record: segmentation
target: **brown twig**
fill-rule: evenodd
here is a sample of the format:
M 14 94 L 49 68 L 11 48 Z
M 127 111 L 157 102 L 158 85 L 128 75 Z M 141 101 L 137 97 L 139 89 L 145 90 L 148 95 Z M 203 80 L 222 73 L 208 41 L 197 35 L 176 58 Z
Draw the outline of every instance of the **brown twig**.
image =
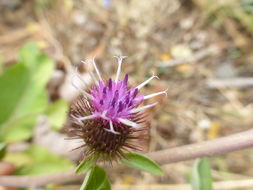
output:
M 66 171 L 52 174 L 48 174 L 36 176 L 0 176 L 0 185 L 11 187 L 26 187 L 33 188 L 43 186 L 51 183 L 60 184 L 66 184 L 71 182 L 80 181 L 83 179 L 84 175 L 79 175 L 75 174 L 75 170 L 73 169 Z
M 237 77 L 239 78 L 234 78 L 218 79 L 208 79 L 206 83 L 209 88 L 218 88 L 235 87 L 244 87 L 253 86 L 253 77 Z
M 213 140 L 203 142 L 194 144 L 187 145 L 179 147 L 168 149 L 150 153 L 147 155 L 150 157 L 160 164 L 166 164 L 176 162 L 189 160 L 202 157 L 210 157 L 214 156 L 221 155 L 231 152 L 248 148 L 253 146 L 253 130 L 249 130 L 244 132 L 243 132 Z
M 245 149 L 253 146 L 253 130 L 249 130 L 244 132 L 243 132 L 232 135 L 214 140 L 193 144 L 183 146 L 154 152 L 148 154 L 149 157 L 154 160 L 160 164 L 166 164 L 176 162 L 189 160 L 202 157 L 208 157 L 220 155 L 239 150 Z M 51 183 L 59 183 L 57 184 L 72 182 L 82 178 L 84 176 L 76 175 L 73 170 L 69 171 L 59 173 L 37 176 L 0 176 L 0 185 L 15 187 L 33 187 L 42 186 Z

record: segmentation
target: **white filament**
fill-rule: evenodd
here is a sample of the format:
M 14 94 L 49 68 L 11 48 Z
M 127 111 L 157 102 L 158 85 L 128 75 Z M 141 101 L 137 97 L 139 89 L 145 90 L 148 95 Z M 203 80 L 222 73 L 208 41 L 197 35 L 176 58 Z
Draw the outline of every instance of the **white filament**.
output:
M 129 126 L 134 128 L 138 128 L 140 126 L 138 124 L 129 120 L 121 118 L 117 119 L 122 123 Z
M 79 87 L 74 83 L 74 77 L 76 77 L 76 76 L 80 79 L 78 76 L 79 75 L 73 75 L 71 81 L 72 86 L 82 93 L 84 96 L 92 100 L 93 98 L 93 96 L 92 96 L 88 93 Z
M 110 118 L 106 117 L 107 110 L 105 110 L 105 112 L 104 110 L 102 114 L 99 114 L 97 115 L 104 119 L 106 120 L 110 120 L 108 119 Z
M 92 71 L 91 71 L 87 62 L 85 61 L 80 61 L 84 64 L 85 64 L 87 70 L 90 76 L 95 82 L 97 84 L 98 83 L 97 79 L 94 75 Z
M 75 74 L 80 80 L 81 81 L 82 81 L 84 85 L 88 85 L 87 84 L 79 73 L 78 70 L 77 66 L 75 69 Z
M 119 132 L 115 131 L 111 120 L 110 120 L 109 124 L 110 122 L 110 129 L 105 129 L 107 128 L 103 129 L 109 132 L 111 132 L 115 134 L 121 134 Z
M 100 81 L 102 81 L 102 78 L 99 71 L 95 62 L 95 56 L 92 60 L 92 63 L 94 67 Z
M 163 91 L 151 94 L 150 95 L 144 96 L 144 100 L 149 99 L 162 94 L 166 94 L 167 96 L 167 92 L 165 92 L 168 90 L 166 90 L 164 91 Z
M 155 103 L 144 106 L 137 108 L 132 109 L 130 112 L 131 113 L 136 113 L 140 111 L 142 111 L 146 109 L 150 108 L 156 105 L 157 103 L 156 101 Z
M 154 75 L 152 76 L 148 79 L 136 87 L 136 88 L 140 89 L 147 84 L 154 78 L 160 79 L 156 76 Z
M 98 116 L 95 114 L 93 115 L 91 115 L 83 117 L 77 117 L 73 115 L 71 116 L 74 118 L 80 123 L 83 123 L 81 121 L 92 119 Z
M 116 76 L 115 81 L 116 83 L 119 79 L 119 78 L 121 71 L 121 67 L 123 59 L 127 57 L 128 56 L 113 56 L 117 58 L 118 62 L 118 67 Z

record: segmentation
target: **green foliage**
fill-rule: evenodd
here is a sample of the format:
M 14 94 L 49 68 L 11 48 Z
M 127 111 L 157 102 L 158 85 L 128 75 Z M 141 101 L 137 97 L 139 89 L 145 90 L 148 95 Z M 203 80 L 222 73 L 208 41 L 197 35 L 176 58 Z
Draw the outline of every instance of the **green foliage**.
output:
M 244 10 L 245 11 L 248 13 L 253 13 L 253 0 L 240 0 L 240 4 L 241 6 Z
M 19 63 L 13 65 L 6 69 L 0 77 L 0 87 L 1 91 L 0 98 L 0 140 L 9 142 L 10 141 L 15 141 L 24 140 L 30 138 L 32 134 L 33 129 L 37 116 L 45 110 L 47 106 L 47 96 L 45 88 L 53 70 L 53 64 L 52 60 L 45 55 L 40 53 L 36 45 L 32 43 L 26 45 L 20 50 L 19 55 Z
M 16 111 L 15 110 L 15 106 L 19 103 L 20 96 L 23 92 L 27 82 L 28 82 L 28 73 L 24 65 L 19 64 L 15 65 L 14 65 L 6 70 L 0 77 L 0 86 L 1 90 L 0 97 L 0 108 L 1 106 L 0 113 L 0 124 L 2 124 L 8 120 L 11 116 L 12 112 Z
M 3 159 L 4 155 L 5 157 L 6 151 L 6 144 L 2 142 L 0 142 L 0 160 Z
M 225 1 L 207 0 L 203 0 L 201 4 L 202 4 L 205 13 L 208 18 L 214 18 L 214 23 L 219 23 L 219 26 L 223 26 L 223 25 L 227 18 L 232 18 L 238 20 L 242 27 L 244 27 L 253 37 L 253 13 L 252 15 L 253 9 L 253 0 L 229 0 Z
M 63 171 L 72 167 L 73 167 L 73 165 L 70 161 L 65 158 L 56 155 L 50 152 L 46 149 L 42 147 L 33 145 L 24 151 L 19 153 L 13 153 L 7 156 L 5 160 L 14 163 L 14 164 L 18 164 L 19 168 L 16 174 L 21 175 L 33 175 L 49 173 L 57 172 L 59 171 Z
M 53 4 L 53 0 L 36 0 L 36 10 L 39 11 L 44 11 L 42 10 L 47 9 L 51 7 L 52 7 Z
M 141 170 L 148 172 L 152 174 L 159 175 L 163 175 L 163 172 L 161 168 L 153 161 L 147 157 L 143 155 L 135 153 L 125 153 L 125 154 L 128 159 L 122 159 L 122 162 L 130 167 Z
M 98 158 L 98 156 L 94 155 L 96 156 L 91 156 L 85 159 L 78 165 L 76 169 L 76 173 L 79 174 L 83 173 L 87 171 L 92 168 L 95 164 Z
M 52 74 L 54 66 L 53 61 L 48 57 L 40 52 L 36 44 L 30 42 L 19 51 L 19 58 L 18 63 L 12 65 L 0 73 L 0 87 L 1 91 L 0 96 L 0 142 L 5 142 L 0 144 L 0 158 L 10 162 L 14 164 L 18 167 L 17 174 L 24 175 L 22 174 L 31 175 L 60 171 L 73 167 L 73 164 L 67 159 L 57 156 L 41 147 L 33 146 L 22 152 L 5 154 L 6 151 L 5 144 L 7 142 L 26 140 L 32 137 L 34 126 L 35 128 L 37 119 L 40 114 L 46 114 L 53 129 L 60 130 L 66 120 L 68 105 L 64 100 L 59 100 L 50 105 L 48 102 L 48 98 L 46 88 L 46 86 Z
M 81 187 L 80 186 L 80 190 L 111 190 L 110 183 L 107 176 L 105 171 L 101 168 L 97 166 L 94 166 L 93 168 L 89 170 L 89 171 L 85 177 L 85 178 Z
M 47 116 L 52 128 L 55 130 L 60 130 L 63 126 L 66 121 L 68 108 L 68 103 L 66 101 L 62 100 L 59 100 L 53 103 L 54 104 L 49 105 L 45 113 L 46 113 Z
M 195 190 L 212 190 L 212 184 L 211 167 L 208 158 L 201 158 L 203 159 L 199 159 L 195 162 L 192 173 L 192 189 Z

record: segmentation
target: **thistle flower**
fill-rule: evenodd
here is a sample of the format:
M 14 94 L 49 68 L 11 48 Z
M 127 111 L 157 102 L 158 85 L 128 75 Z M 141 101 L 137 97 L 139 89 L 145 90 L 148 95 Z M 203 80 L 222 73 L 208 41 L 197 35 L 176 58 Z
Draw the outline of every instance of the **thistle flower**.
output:
M 121 67 L 124 56 L 116 56 L 118 63 L 118 67 L 115 79 L 110 78 L 106 80 L 103 79 L 97 67 L 94 59 L 84 62 L 83 63 L 88 67 L 90 62 L 94 68 L 96 75 L 90 70 L 87 70 L 94 81 L 94 84 L 86 91 L 75 84 L 75 79 L 78 79 L 85 83 L 78 72 L 75 73 L 72 79 L 72 84 L 82 95 L 75 101 L 70 110 L 70 116 L 72 121 L 72 125 L 69 131 L 72 139 L 80 139 L 84 141 L 83 145 L 79 147 L 84 149 L 84 156 L 88 157 L 93 156 L 104 161 L 121 159 L 124 155 L 124 151 L 136 150 L 140 151 L 142 149 L 138 145 L 140 141 L 145 140 L 148 136 L 148 128 L 144 125 L 146 121 L 143 111 L 156 105 L 158 103 L 155 103 L 139 107 L 140 104 L 145 100 L 162 94 L 166 94 L 166 91 L 162 91 L 144 96 L 139 94 L 140 89 L 150 82 L 153 79 L 157 77 L 154 75 L 136 87 L 131 87 L 128 82 L 128 77 L 127 73 L 121 81 L 120 79 Z

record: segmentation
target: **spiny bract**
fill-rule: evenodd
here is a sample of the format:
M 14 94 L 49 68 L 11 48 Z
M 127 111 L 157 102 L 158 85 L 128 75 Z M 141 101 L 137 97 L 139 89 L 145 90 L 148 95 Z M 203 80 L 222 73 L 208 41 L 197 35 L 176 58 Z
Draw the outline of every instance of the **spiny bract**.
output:
M 83 62 L 89 69 L 88 64 L 92 64 L 96 73 L 96 76 L 91 70 L 87 70 L 94 81 L 93 86 L 86 91 L 75 84 L 75 79 L 80 79 L 84 84 L 85 82 L 77 71 L 72 77 L 72 84 L 82 95 L 71 105 L 70 116 L 73 124 L 69 130 L 71 138 L 82 139 L 85 144 L 78 148 L 84 147 L 84 155 L 87 157 L 94 156 L 99 159 L 104 161 L 116 159 L 116 160 L 124 157 L 124 151 L 137 150 L 141 150 L 141 147 L 137 145 L 148 137 L 148 128 L 142 123 L 145 123 L 145 119 L 142 111 L 156 105 L 156 103 L 138 107 L 144 100 L 166 93 L 166 90 L 145 96 L 143 95 L 138 95 L 140 89 L 157 76 L 152 76 L 141 84 L 134 88 L 129 85 L 128 80 L 128 75 L 126 74 L 123 80 L 119 79 L 121 71 L 121 67 L 124 56 L 117 56 L 118 67 L 115 79 L 110 78 L 106 80 L 103 79 L 97 67 L 94 59 Z

